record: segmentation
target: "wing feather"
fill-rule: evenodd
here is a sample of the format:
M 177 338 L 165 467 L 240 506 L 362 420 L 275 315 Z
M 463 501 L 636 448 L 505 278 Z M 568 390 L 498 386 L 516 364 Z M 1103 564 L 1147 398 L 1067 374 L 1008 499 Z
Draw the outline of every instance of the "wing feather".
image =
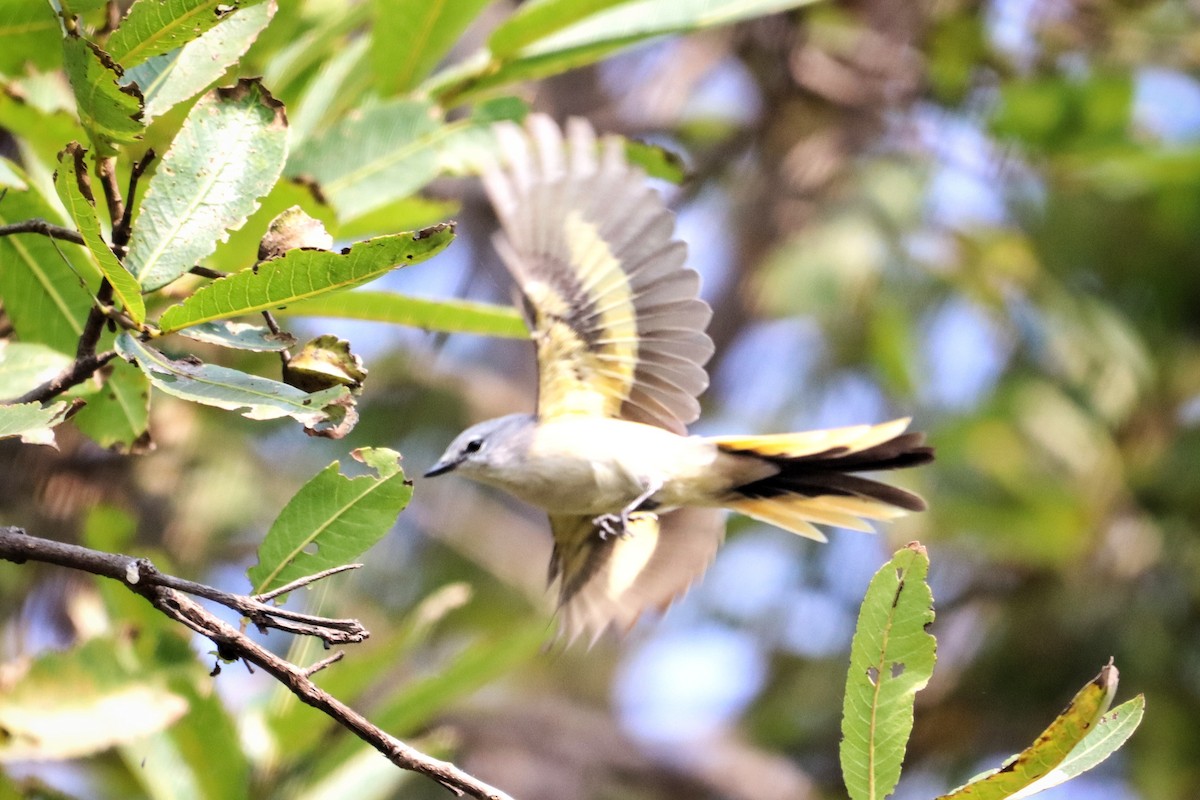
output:
M 699 297 L 699 274 L 685 267 L 686 246 L 673 238 L 674 220 L 656 192 L 646 185 L 643 172 L 625 161 L 623 142 L 613 136 L 599 140 L 586 120 L 569 120 L 565 137 L 557 124 L 544 115 L 530 115 L 523 129 L 510 123 L 496 126 L 500 163 L 485 171 L 484 184 L 502 225 L 496 247 L 524 294 L 539 358 L 539 415 L 542 419 L 568 414 L 586 414 L 643 421 L 680 433 L 700 414 L 696 397 L 709 383 L 704 367 L 714 348 L 704 330 L 712 311 Z

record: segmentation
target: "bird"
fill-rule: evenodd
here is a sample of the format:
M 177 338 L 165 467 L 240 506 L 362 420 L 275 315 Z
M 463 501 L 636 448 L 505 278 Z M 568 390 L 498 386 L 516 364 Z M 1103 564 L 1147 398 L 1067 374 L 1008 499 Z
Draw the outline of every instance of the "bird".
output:
M 686 426 L 698 419 L 714 344 L 705 331 L 713 311 L 699 295 L 700 275 L 686 265 L 686 245 L 674 236 L 674 216 L 641 169 L 628 161 L 622 137 L 599 136 L 588 121 L 571 117 L 563 128 L 546 114 L 530 113 L 524 121 L 495 124 L 496 155 L 481 172 L 484 188 L 501 224 L 493 243 L 516 283 L 538 361 L 536 413 L 517 413 L 477 423 L 456 437 L 424 477 L 453 473 L 505 491 L 548 514 L 553 544 L 548 576 L 558 591 L 559 635 L 570 642 L 585 634 L 593 645 L 606 630 L 628 631 L 646 611 L 664 612 L 709 566 L 725 536 L 725 508 L 820 542 L 826 538 L 817 525 L 872 531 L 871 521 L 889 520 L 927 507 L 922 497 L 860 473 L 921 466 L 934 458 L 921 433 L 907 431 L 910 419 L 784 434 L 689 437 Z

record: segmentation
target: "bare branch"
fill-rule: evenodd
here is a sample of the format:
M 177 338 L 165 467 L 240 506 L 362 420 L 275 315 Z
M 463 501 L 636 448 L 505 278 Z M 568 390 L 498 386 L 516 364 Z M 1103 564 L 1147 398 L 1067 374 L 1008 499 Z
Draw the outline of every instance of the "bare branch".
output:
M 196 275 L 212 279 L 217 279 L 227 277 L 230 273 L 215 270 L 199 265 L 197 265 L 190 268 L 189 272 Z
M 331 655 L 311 665 L 303 670 L 304 676 L 310 676 L 340 660 L 344 657 L 345 651 L 337 651 Z
M 310 675 L 337 660 L 337 654 L 306 668 L 301 668 L 270 652 L 234 627 L 214 616 L 183 592 L 193 593 L 220 602 L 237 597 L 251 608 L 262 605 L 252 598 L 238 596 L 158 572 L 149 561 L 29 536 L 20 528 L 0 527 L 0 558 L 16 563 L 40 561 L 86 572 L 120 581 L 131 591 L 142 596 L 162 613 L 211 640 L 224 658 L 243 660 L 260 668 L 279 680 L 303 702 L 323 712 L 388 758 L 396 766 L 423 774 L 437 781 L 456 794 L 487 800 L 512 800 L 506 794 L 464 772 L 451 763 L 433 758 L 396 739 L 312 682 Z M 347 621 L 314 618 L 330 628 Z
M 128 245 L 132 228 L 132 211 L 140 178 L 156 156 L 155 151 L 151 148 L 145 152 L 140 160 L 134 164 L 131 170 L 124 209 L 119 220 L 113 219 L 113 244 L 123 249 Z
M 40 218 L 35 218 L 11 224 L 0 226 L 0 236 L 5 236 L 24 233 L 32 233 L 70 242 L 81 245 L 85 244 L 83 237 L 78 231 L 53 224 Z

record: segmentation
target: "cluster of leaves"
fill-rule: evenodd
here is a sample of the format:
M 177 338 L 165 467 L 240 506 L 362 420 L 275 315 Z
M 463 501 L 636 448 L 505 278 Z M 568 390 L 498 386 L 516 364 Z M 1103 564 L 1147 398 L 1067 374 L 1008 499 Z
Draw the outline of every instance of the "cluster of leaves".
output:
M 927 630 L 934 620 L 933 596 L 926 580 L 930 563 L 925 548 L 914 542 L 896 553 L 872 578 L 862 604 L 852 647 L 844 703 L 840 755 L 844 780 L 851 800 L 881 800 L 891 794 L 900 779 L 901 766 L 912 727 L 915 696 L 928 682 L 934 670 L 936 640 Z M 1144 698 L 1140 695 L 1109 711 L 1117 686 L 1117 670 L 1111 662 L 1073 698 L 1067 707 L 1027 749 L 1009 759 L 999 768 L 982 774 L 936 800 L 1019 800 L 1066 782 L 1101 763 L 1131 736 L 1143 716 Z

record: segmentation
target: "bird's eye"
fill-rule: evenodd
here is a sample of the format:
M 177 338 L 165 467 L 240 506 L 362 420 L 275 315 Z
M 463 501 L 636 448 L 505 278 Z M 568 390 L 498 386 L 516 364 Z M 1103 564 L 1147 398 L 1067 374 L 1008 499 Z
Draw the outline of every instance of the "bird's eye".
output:
M 480 450 L 483 444 L 483 439 L 471 439 L 464 448 L 466 453 L 474 453 Z

